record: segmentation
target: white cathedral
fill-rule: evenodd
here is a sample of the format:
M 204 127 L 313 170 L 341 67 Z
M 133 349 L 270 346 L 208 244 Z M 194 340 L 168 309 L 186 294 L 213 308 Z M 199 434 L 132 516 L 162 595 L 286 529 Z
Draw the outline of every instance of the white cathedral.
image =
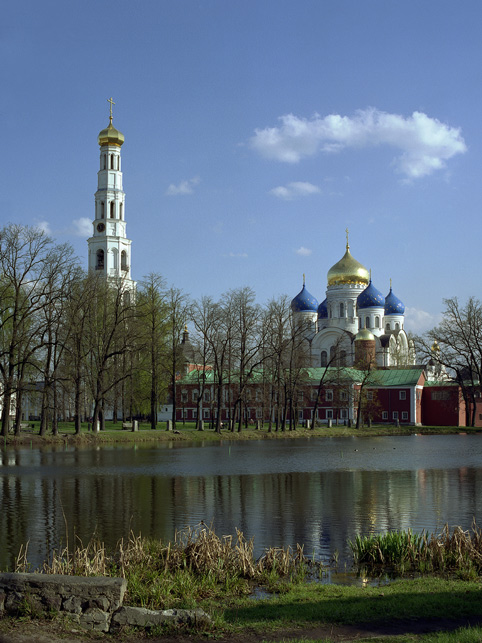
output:
M 404 329 L 404 319 L 405 307 L 401 300 L 396 297 L 391 288 L 386 298 L 373 284 L 368 270 L 351 255 L 347 233 L 346 251 L 343 257 L 328 271 L 326 297 L 321 304 L 308 292 L 304 283 L 301 292 L 290 302 L 295 325 L 302 325 L 309 348 L 309 357 L 310 365 L 316 367 L 339 364 L 353 367 L 355 360 L 355 342 L 360 341 L 374 342 L 377 365 L 381 367 L 408 366 L 416 363 L 414 346 Z
M 115 102 L 110 98 L 110 110 L 109 125 L 98 134 L 98 143 L 100 147 L 100 165 L 98 173 L 98 186 L 95 195 L 95 217 L 93 223 L 93 236 L 88 239 L 88 265 L 89 271 L 99 271 L 106 279 L 122 283 L 122 287 L 128 292 L 135 293 L 136 284 L 131 277 L 131 241 L 126 236 L 125 205 L 125 194 L 123 190 L 121 163 L 121 147 L 125 140 L 124 135 L 113 126 L 112 106 Z

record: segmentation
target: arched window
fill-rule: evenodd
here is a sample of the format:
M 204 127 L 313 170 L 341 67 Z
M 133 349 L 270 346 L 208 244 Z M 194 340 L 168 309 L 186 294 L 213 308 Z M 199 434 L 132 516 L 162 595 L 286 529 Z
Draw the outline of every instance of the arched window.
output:
M 112 153 L 110 156 L 110 169 L 114 169 L 114 156 Z
M 104 269 L 104 250 L 100 249 L 98 249 L 96 255 L 96 260 L 97 258 L 96 266 L 96 270 L 100 270 Z
M 352 318 L 354 315 L 353 301 L 349 301 L 348 304 L 347 309 L 347 313 L 348 317 Z
M 326 351 L 322 351 L 321 354 L 321 364 L 320 362 L 321 367 L 326 367 L 327 365 L 327 353 Z
M 113 262 L 113 267 L 116 271 L 118 267 L 118 252 L 117 248 L 113 248 L 112 250 Z
M 380 328 L 380 318 L 381 317 L 377 316 L 375 318 L 375 328 Z
M 115 212 L 115 203 L 116 202 L 112 201 L 110 203 L 110 218 L 114 218 Z
M 127 254 L 125 250 L 124 249 L 121 253 L 121 269 L 125 271 L 128 270 L 127 259 Z
M 119 207 L 120 213 L 119 217 L 122 221 L 123 219 L 123 203 L 120 203 Z
M 100 205 L 101 205 L 101 211 L 100 216 L 103 220 L 105 216 L 105 203 L 102 201 Z
M 106 154 L 103 154 L 103 167 L 102 169 L 106 170 Z
M 365 323 L 365 326 L 368 330 L 370 327 L 370 319 L 367 315 Z
M 363 320 L 361 316 L 359 319 L 359 325 L 360 331 L 363 327 Z
M 400 330 L 400 325 L 397 321 L 395 324 L 395 330 L 398 331 Z
M 346 315 L 345 314 L 344 303 L 343 302 L 339 304 L 339 317 L 342 318 Z
M 390 331 L 390 323 L 386 323 L 386 330 L 387 332 Z

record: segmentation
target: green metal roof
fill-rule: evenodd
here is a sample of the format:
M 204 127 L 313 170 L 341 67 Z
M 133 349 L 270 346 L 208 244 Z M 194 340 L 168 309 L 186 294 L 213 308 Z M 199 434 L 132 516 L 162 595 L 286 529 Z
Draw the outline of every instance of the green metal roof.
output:
M 365 372 L 349 367 L 331 367 L 325 368 L 321 367 L 303 368 L 304 374 L 303 380 L 308 384 L 318 384 L 323 376 L 324 384 L 330 383 L 334 385 L 338 382 L 350 382 L 354 383 L 361 382 L 365 376 Z M 412 386 L 417 385 L 423 372 L 423 368 L 408 368 L 403 369 L 378 369 L 373 371 L 366 386 L 380 386 L 389 387 Z M 208 371 L 192 371 L 180 380 L 180 384 L 196 384 L 204 380 L 208 384 L 212 384 L 214 380 L 214 370 Z M 263 371 L 256 371 L 251 375 L 249 382 L 254 384 L 263 380 Z M 226 373 L 223 383 L 227 384 L 229 379 L 235 383 L 238 374 L 234 373 L 228 378 Z

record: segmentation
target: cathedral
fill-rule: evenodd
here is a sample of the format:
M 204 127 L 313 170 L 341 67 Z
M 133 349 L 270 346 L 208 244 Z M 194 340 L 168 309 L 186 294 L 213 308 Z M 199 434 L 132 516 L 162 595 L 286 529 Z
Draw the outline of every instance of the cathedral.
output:
M 88 240 L 88 265 L 89 271 L 99 271 L 106 279 L 123 283 L 123 287 L 127 292 L 134 293 L 136 285 L 131 276 L 131 242 L 126 235 L 125 206 L 125 195 L 122 181 L 121 148 L 125 140 L 124 135 L 113 126 L 112 107 L 115 103 L 109 98 L 110 108 L 109 125 L 98 134 L 98 143 L 100 147 L 100 159 L 97 190 L 95 194 L 95 214 L 93 224 L 93 234 Z
M 368 342 L 374 344 L 377 366 L 382 367 L 408 366 L 416 364 L 416 359 L 414 347 L 404 328 L 404 317 L 405 307 L 401 300 L 394 294 L 391 287 L 386 297 L 375 287 L 367 269 L 351 255 L 347 232 L 346 252 L 343 257 L 328 270 L 326 297 L 320 304 L 308 291 L 304 283 L 301 292 L 290 302 L 295 325 L 302 329 L 308 345 L 308 366 L 319 367 L 334 365 L 354 366 L 357 342 Z

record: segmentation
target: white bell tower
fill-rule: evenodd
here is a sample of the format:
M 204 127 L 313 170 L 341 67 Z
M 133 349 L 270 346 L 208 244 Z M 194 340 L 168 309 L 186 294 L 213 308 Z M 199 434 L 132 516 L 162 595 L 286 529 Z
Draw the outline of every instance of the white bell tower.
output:
M 93 236 L 88 239 L 88 269 L 104 275 L 106 279 L 123 283 L 125 289 L 135 293 L 136 284 L 131 277 L 131 241 L 126 236 L 125 207 L 125 194 L 123 190 L 121 164 L 121 147 L 124 142 L 124 135 L 113 127 L 113 119 L 112 108 L 115 102 L 110 97 L 110 118 L 108 127 L 100 132 L 98 138 L 100 149 L 100 167 L 98 173 L 98 188 L 95 194 L 95 215 L 93 223 Z

